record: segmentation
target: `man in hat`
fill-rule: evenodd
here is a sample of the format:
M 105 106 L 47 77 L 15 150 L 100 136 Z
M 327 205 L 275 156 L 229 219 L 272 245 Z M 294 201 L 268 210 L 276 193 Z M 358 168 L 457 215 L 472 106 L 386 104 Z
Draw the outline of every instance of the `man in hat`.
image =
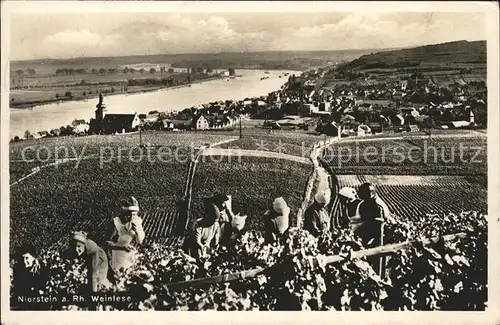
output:
M 264 218 L 264 225 L 265 229 L 264 238 L 267 243 L 273 243 L 277 241 L 285 235 L 289 228 L 289 219 L 290 209 L 285 201 L 282 197 L 279 197 L 274 200 L 272 208 L 265 213 Z
M 330 216 L 326 208 L 330 202 L 331 196 L 331 192 L 329 188 L 325 189 L 317 192 L 314 198 L 314 202 L 308 208 L 305 212 L 304 217 L 304 229 L 314 236 L 319 237 L 323 233 L 330 231 L 331 223 Z
M 362 220 L 362 225 L 357 230 L 358 233 L 362 240 L 365 247 L 374 247 L 383 245 L 383 237 L 384 221 L 392 219 L 388 207 L 378 196 L 374 186 L 370 183 L 363 183 L 358 190 L 358 195 L 363 201 L 360 206 L 359 213 Z M 382 276 L 385 260 L 383 257 L 375 257 L 367 258 L 372 267 Z
M 144 230 L 142 224 L 142 219 L 138 216 L 139 208 L 138 201 L 133 197 L 132 197 L 122 203 L 121 211 L 120 215 L 112 219 L 111 230 L 111 240 L 107 242 L 107 247 L 110 251 L 111 262 L 110 264 L 115 274 L 121 272 L 125 271 L 135 263 L 136 248 L 143 243 L 145 236 Z
M 78 231 L 73 233 L 71 240 L 71 247 L 75 252 L 77 257 L 84 258 L 87 266 L 88 282 L 90 292 L 96 292 L 110 286 L 110 284 L 107 278 L 108 274 L 108 258 L 106 252 L 93 241 L 87 237 L 87 233 L 82 231 Z
M 341 222 L 342 226 L 348 227 L 355 232 L 360 228 L 362 224 L 362 220 L 360 212 L 360 207 L 363 200 L 359 199 L 357 193 L 355 189 L 351 187 L 343 187 L 339 192 L 339 197 L 341 204 Z

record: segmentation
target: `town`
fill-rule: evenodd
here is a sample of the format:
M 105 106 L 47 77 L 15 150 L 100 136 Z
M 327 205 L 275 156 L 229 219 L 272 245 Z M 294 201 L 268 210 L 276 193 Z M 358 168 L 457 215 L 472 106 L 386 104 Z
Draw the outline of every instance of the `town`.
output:
M 468 128 L 486 128 L 487 121 L 486 85 L 484 81 L 462 82 L 453 82 L 437 84 L 430 77 L 426 77 L 420 73 L 414 73 L 398 80 L 375 80 L 368 74 L 358 74 L 353 78 L 352 73 L 345 64 L 338 64 L 304 72 L 301 76 L 289 75 L 282 88 L 267 95 L 240 101 L 223 100 L 183 109 L 178 112 L 161 112 L 160 109 L 132 114 L 106 114 L 106 107 L 101 93 L 95 112 L 95 117 L 88 121 L 76 120 L 70 125 L 56 129 L 34 133 L 26 132 L 25 138 L 36 138 L 68 135 L 113 134 L 152 130 L 177 131 L 231 130 L 239 127 L 242 120 L 261 120 L 260 127 L 272 129 L 296 129 L 309 130 L 330 136 L 368 136 L 372 134 L 392 132 L 409 132 L 422 130 Z M 345 83 L 347 74 L 351 78 Z M 331 80 L 331 86 L 324 80 Z M 17 137 L 12 141 L 22 140 Z

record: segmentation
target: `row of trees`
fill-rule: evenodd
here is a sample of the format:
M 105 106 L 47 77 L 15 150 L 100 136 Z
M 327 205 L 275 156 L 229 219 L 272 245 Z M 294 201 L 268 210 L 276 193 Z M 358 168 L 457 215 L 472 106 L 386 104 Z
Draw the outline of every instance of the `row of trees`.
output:
M 64 75 L 89 74 L 87 73 L 94 74 L 115 74 L 122 73 L 127 75 L 132 73 L 132 75 L 137 73 L 142 74 L 146 73 L 146 69 L 142 68 L 138 69 L 126 67 L 122 69 L 112 68 L 105 69 L 105 68 L 96 69 L 98 68 L 92 68 L 90 71 L 84 68 L 75 69 L 71 68 L 60 68 L 55 70 L 55 75 L 59 76 Z M 161 67 L 160 71 L 162 74 L 167 72 L 170 73 L 174 73 L 174 69 L 172 68 Z M 148 73 L 154 74 L 157 72 L 155 68 L 150 68 Z
M 73 135 L 74 133 L 75 126 L 79 124 L 86 123 L 84 120 L 75 120 L 71 125 L 63 126 L 48 131 L 42 132 L 38 132 L 38 134 L 42 134 L 45 137 L 49 137 L 66 136 Z M 15 136 L 11 141 L 15 142 L 23 140 L 29 140 L 35 138 L 36 133 L 32 134 L 29 130 L 25 130 L 23 138 L 18 137 L 20 136 Z
M 15 74 L 19 76 L 19 77 L 25 74 L 25 73 L 29 75 L 30 76 L 34 76 L 36 74 L 36 70 L 31 68 L 24 70 L 21 69 L 15 70 Z
M 59 68 L 55 70 L 55 76 L 72 76 L 80 74 L 115 74 L 122 73 L 126 75 L 130 74 L 134 75 L 134 74 L 138 73 L 142 75 L 149 71 L 149 73 L 154 74 L 158 71 L 153 67 L 148 70 L 142 68 L 138 69 L 126 67 L 122 69 L 112 68 L 104 68 L 96 69 L 98 68 L 93 68 L 89 70 L 85 68 Z M 26 74 L 30 76 L 36 75 L 36 70 L 31 68 L 25 70 L 19 69 L 14 71 L 17 76 L 20 77 Z M 214 69 L 210 68 L 206 68 L 199 67 L 195 68 L 188 68 L 188 71 L 194 72 L 199 74 L 206 73 L 212 73 Z M 175 71 L 173 68 L 161 67 L 159 71 L 162 74 L 167 73 L 174 73 Z M 234 75 L 234 69 L 230 68 L 229 71 L 231 75 Z

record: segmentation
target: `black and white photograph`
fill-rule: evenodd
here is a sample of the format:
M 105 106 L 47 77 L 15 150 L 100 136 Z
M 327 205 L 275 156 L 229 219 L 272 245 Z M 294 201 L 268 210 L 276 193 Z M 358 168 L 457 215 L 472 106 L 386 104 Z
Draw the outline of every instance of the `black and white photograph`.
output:
M 488 251 L 490 236 L 497 237 L 498 211 L 498 129 L 498 29 L 498 3 L 463 3 L 464 10 L 447 9 L 395 3 L 277 2 L 213 2 L 179 3 L 158 2 L 72 3 L 35 1 L 22 11 L 10 0 L 2 3 L 2 53 L 2 268 L 2 294 L 10 312 L 48 311 L 488 311 L 493 307 L 491 277 L 499 274 Z

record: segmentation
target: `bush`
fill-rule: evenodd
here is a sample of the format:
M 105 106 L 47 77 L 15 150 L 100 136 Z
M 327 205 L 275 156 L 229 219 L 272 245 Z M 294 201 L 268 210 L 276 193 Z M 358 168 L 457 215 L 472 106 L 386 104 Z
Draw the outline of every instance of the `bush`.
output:
M 411 310 L 484 310 L 487 296 L 487 258 L 486 217 L 473 212 L 465 212 L 460 214 L 432 215 L 415 219 L 419 222 L 400 221 L 387 224 L 387 239 L 391 242 L 399 242 L 407 239 L 414 240 L 422 237 L 464 231 L 468 233 L 468 237 L 451 242 L 441 242 L 425 247 L 419 244 L 393 255 L 388 264 L 391 272 L 382 278 L 375 274 L 369 262 L 365 258 L 345 260 L 335 264 L 326 264 L 325 256 L 340 255 L 347 257 L 352 252 L 363 248 L 358 238 L 348 229 L 314 238 L 307 231 L 295 228 L 291 229 L 281 245 L 266 245 L 260 233 L 250 231 L 243 234 L 232 248 L 221 247 L 213 254 L 196 261 L 178 249 L 156 244 L 139 252 L 139 262 L 121 278 L 116 290 L 126 292 L 137 299 L 128 305 L 110 304 L 100 309 L 167 310 Z M 51 269 L 48 290 L 50 294 L 70 294 L 82 291 L 86 271 L 73 262 L 68 262 L 60 258 L 57 252 L 50 251 L 43 256 L 44 263 Z M 170 293 L 163 284 L 257 268 L 267 268 L 262 274 L 254 278 L 210 285 L 189 286 Z M 53 309 L 68 309 L 68 306 L 54 305 Z M 74 309 L 85 309 L 85 306 L 73 306 Z

